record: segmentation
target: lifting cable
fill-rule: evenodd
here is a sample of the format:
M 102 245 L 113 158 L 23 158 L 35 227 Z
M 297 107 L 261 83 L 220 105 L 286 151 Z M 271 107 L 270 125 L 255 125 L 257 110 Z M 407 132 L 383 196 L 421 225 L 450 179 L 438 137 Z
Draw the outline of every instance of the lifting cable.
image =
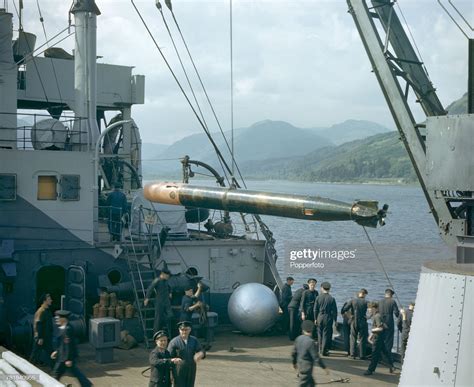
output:
M 47 34 L 45 29 L 44 20 L 39 2 L 39 0 L 36 0 L 36 2 L 40 19 L 40 20 L 46 41 L 46 44 L 49 49 L 48 39 Z M 50 58 L 50 63 L 51 63 L 54 76 L 61 104 L 63 104 L 62 94 L 61 93 L 59 84 L 55 67 L 54 63 L 53 58 Z
M 216 153 L 229 173 L 232 172 L 231 171 L 223 156 L 214 140 L 199 116 L 186 93 L 167 60 L 157 42 L 134 2 L 134 0 L 130 0 L 135 10 L 138 15 L 151 38 L 155 46 L 159 52 L 165 63 L 171 73 L 179 88 L 192 110 L 196 118 L 201 126 L 205 132 L 209 140 L 213 146 Z
M 215 119 L 218 126 L 221 134 L 225 142 L 227 149 L 228 149 L 237 170 L 239 176 L 242 181 L 244 187 L 247 188 L 243 177 L 235 159 L 234 154 L 225 135 L 221 124 L 218 118 L 212 103 L 203 82 L 199 72 L 196 66 L 185 39 L 178 22 L 172 9 L 171 0 L 165 0 L 166 5 L 170 11 L 178 31 L 180 35 L 189 57 L 201 86 L 206 97 L 207 101 Z
M 197 99 L 193 88 L 185 68 L 178 50 L 175 43 L 171 32 L 164 16 L 161 4 L 158 0 L 156 2 L 156 6 L 160 13 L 162 17 L 165 26 L 167 30 L 177 56 L 186 79 L 192 94 L 198 110 L 200 114 L 202 120 L 206 128 L 209 130 L 207 123 L 205 120 L 204 116 L 199 103 Z
M 36 57 L 32 56 L 32 60 L 38 76 L 43 93 L 47 103 L 48 103 L 49 106 L 49 101 L 42 78 L 36 63 L 35 58 Z M 13 0 L 13 4 L 17 15 L 20 21 L 19 28 L 19 32 L 20 34 L 23 30 L 23 25 L 22 27 L 21 17 L 17 7 L 14 0 Z M 28 41 L 28 39 L 25 39 L 29 51 L 32 52 L 32 50 Z M 19 2 L 20 12 L 23 7 L 23 5 L 22 1 Z
M 395 292 L 395 288 L 392 282 L 389 277 L 384 265 L 372 241 L 367 231 L 365 226 L 362 226 L 363 229 L 367 238 L 382 269 L 390 287 L 394 290 L 394 294 L 397 301 L 400 306 L 402 307 L 402 303 L 401 303 L 399 298 L 398 297 L 397 292 Z

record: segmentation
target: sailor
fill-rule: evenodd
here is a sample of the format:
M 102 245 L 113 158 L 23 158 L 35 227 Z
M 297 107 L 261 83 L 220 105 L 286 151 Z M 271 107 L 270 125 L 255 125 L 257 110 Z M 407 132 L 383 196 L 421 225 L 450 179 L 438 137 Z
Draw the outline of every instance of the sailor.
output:
M 309 288 L 308 284 L 304 284 L 301 288 L 296 290 L 292 296 L 292 298 L 288 306 L 289 320 L 289 336 L 290 340 L 294 340 L 298 337 L 301 332 L 301 317 L 300 308 L 301 300 L 303 292 Z
M 61 377 L 66 371 L 70 371 L 74 377 L 76 377 L 82 387 L 87 386 L 92 386 L 92 384 L 79 369 L 76 364 L 77 356 L 77 349 L 73 329 L 69 322 L 70 312 L 65 310 L 59 310 L 54 313 L 58 318 L 59 331 L 58 344 L 58 349 L 51 354 L 51 358 L 56 360 L 56 362 L 52 372 L 53 377 L 59 381 Z
M 172 358 L 179 358 L 183 361 L 176 365 L 176 370 L 174 376 L 174 387 L 193 387 L 195 382 L 196 372 L 196 363 L 205 358 L 205 353 L 196 337 L 190 335 L 191 327 L 191 322 L 187 321 L 183 321 L 178 324 L 179 335 L 171 340 L 168 346 L 168 350 L 170 353 Z
M 309 278 L 307 282 L 309 287 L 308 289 L 304 291 L 302 297 L 300 307 L 301 311 L 301 315 L 302 321 L 309 320 L 313 322 L 315 321 L 314 316 L 314 304 L 317 297 L 318 293 L 315 289 L 316 284 L 317 280 L 313 278 Z M 313 338 L 317 337 L 316 336 L 316 329 L 313 330 Z
M 390 373 L 394 373 L 391 351 L 387 351 L 385 344 L 385 336 L 387 333 L 387 327 L 382 318 L 379 312 L 379 305 L 376 301 L 368 305 L 371 310 L 372 318 L 372 333 L 369 339 L 372 343 L 372 357 L 368 369 L 363 375 L 372 375 L 381 359 L 381 355 L 383 354 L 387 357 L 389 364 L 389 369 Z
M 350 356 L 350 327 L 352 318 L 352 314 L 347 310 L 349 303 L 350 305 L 351 300 L 347 300 L 343 305 L 341 309 L 342 323 L 343 346 L 344 350 L 347 354 L 347 356 Z
M 299 383 L 299 387 L 311 387 L 316 385 L 312 374 L 315 363 L 318 363 L 320 367 L 324 369 L 327 375 L 330 374 L 323 361 L 319 356 L 316 348 L 316 344 L 312 338 L 314 323 L 309 320 L 302 321 L 302 335 L 298 336 L 295 341 L 292 353 L 292 358 L 293 368 L 298 371 Z
M 167 348 L 168 344 L 168 338 L 165 331 L 161 330 L 154 334 L 153 339 L 156 343 L 156 347 L 151 352 L 149 356 L 149 361 L 151 368 L 149 387 L 171 387 L 171 372 L 175 364 L 180 364 L 182 360 L 178 357 L 172 358 Z
M 411 325 L 415 303 L 411 302 L 409 305 L 408 309 L 400 309 L 400 315 L 398 319 L 398 328 L 401 333 L 401 359 L 403 363 L 407 346 Z
M 329 294 L 331 286 L 329 282 L 323 282 L 321 286 L 321 294 L 316 298 L 314 306 L 314 323 L 317 324 L 319 351 L 323 356 L 328 356 L 332 343 L 333 325 L 337 318 L 337 308 L 335 299 Z
M 120 241 L 121 233 L 122 220 L 122 216 L 127 213 L 128 204 L 127 201 L 126 196 L 121 190 L 121 185 L 117 183 L 114 186 L 114 190 L 107 196 L 106 204 L 109 208 L 109 232 L 111 235 L 111 241 Z
M 185 289 L 185 293 L 182 299 L 180 317 L 179 321 L 192 321 L 192 315 L 194 311 L 198 311 L 204 304 L 198 299 L 202 291 L 202 286 L 199 281 L 197 291 L 193 295 L 193 290 L 194 290 L 192 286 L 187 286 Z
M 378 309 L 382 319 L 384 323 L 387 327 L 385 334 L 385 344 L 386 350 L 390 353 L 392 352 L 394 337 L 394 331 L 395 325 L 393 316 L 399 317 L 399 309 L 396 302 L 392 297 L 395 292 L 391 289 L 385 289 L 385 298 L 378 302 Z
M 33 329 L 34 337 L 33 347 L 30 358 L 30 362 L 33 363 L 44 360 L 52 369 L 53 363 L 50 356 L 53 351 L 53 325 L 52 314 L 50 309 L 52 302 L 51 294 L 45 293 L 40 298 L 41 305 L 34 315 Z
M 286 278 L 286 283 L 283 285 L 281 293 L 279 305 L 282 312 L 282 327 L 285 333 L 288 332 L 289 326 L 289 312 L 288 307 L 291 301 L 292 297 L 292 291 L 291 287 L 294 282 L 294 278 L 290 276 Z
M 166 328 L 170 333 L 169 321 L 172 316 L 170 297 L 170 290 L 168 282 L 171 272 L 167 269 L 163 269 L 158 277 L 154 279 L 148 288 L 146 294 L 144 301 L 144 305 L 147 306 L 154 290 L 156 293 L 154 304 L 155 310 L 154 331 L 158 331 Z
M 367 312 L 367 302 L 365 298 L 368 293 L 366 289 L 362 288 L 358 293 L 356 298 L 352 299 L 350 302 L 346 303 L 341 312 L 344 313 L 350 313 L 351 316 L 350 321 L 350 356 L 354 359 L 356 359 L 356 352 L 362 360 L 366 355 L 366 351 L 368 335 Z M 358 338 L 360 341 L 358 352 L 356 349 Z

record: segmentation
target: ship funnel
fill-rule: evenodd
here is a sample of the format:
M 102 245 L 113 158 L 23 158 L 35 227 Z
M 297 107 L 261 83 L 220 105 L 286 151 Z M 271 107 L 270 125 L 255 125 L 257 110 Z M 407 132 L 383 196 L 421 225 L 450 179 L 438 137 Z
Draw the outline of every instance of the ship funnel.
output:
M 382 209 L 378 209 L 378 201 L 356 201 L 352 203 L 347 203 L 326 198 L 318 197 L 256 191 L 190 185 L 182 183 L 155 182 L 145 186 L 144 191 L 145 198 L 151 201 L 160 203 L 221 210 L 233 212 L 238 212 L 285 217 L 299 219 L 323 221 L 346 221 L 351 220 L 363 226 L 374 227 L 382 225 L 389 205 L 384 205 Z

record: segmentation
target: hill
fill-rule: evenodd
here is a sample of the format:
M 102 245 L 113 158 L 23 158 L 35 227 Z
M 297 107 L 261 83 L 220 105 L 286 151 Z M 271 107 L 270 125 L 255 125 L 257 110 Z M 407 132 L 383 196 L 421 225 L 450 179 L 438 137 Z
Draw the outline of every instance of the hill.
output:
M 394 180 L 401 180 L 407 182 L 416 181 L 415 173 L 404 148 L 398 136 L 398 132 L 390 132 L 375 135 L 362 140 L 353 141 L 338 146 L 326 147 L 317 151 L 311 152 L 301 157 L 270 160 L 253 165 L 247 164 L 242 166 L 245 176 L 263 179 L 281 179 L 311 181 L 342 182 L 351 182 L 381 179 Z

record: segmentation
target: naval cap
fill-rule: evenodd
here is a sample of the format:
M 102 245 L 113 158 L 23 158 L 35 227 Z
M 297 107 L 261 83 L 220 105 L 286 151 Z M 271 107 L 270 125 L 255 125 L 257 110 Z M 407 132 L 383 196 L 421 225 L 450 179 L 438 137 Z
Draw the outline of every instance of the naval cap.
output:
M 69 317 L 71 313 L 70 311 L 64 310 L 57 310 L 55 313 L 56 316 L 64 318 L 69 318 Z
M 155 341 L 162 337 L 167 337 L 168 339 L 168 336 L 166 332 L 167 331 L 161 330 L 157 331 L 153 336 L 153 340 Z
M 326 290 L 329 290 L 331 288 L 331 284 L 328 282 L 323 282 L 321 285 L 322 288 Z
M 389 288 L 388 287 L 385 291 L 386 294 L 390 293 L 392 295 L 395 293 L 394 290 L 393 290 Z
M 192 325 L 190 321 L 182 321 L 177 324 L 178 328 L 182 328 L 191 327 Z
M 163 269 L 162 268 L 161 273 L 169 275 L 171 275 L 171 272 L 167 269 Z

